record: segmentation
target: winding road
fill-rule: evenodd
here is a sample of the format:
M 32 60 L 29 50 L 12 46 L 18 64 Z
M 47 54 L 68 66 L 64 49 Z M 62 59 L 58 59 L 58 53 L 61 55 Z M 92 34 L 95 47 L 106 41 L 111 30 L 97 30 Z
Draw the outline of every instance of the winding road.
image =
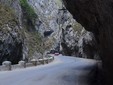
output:
M 9 71 L 0 72 L 0 85 L 89 85 L 89 80 L 93 80 L 93 78 L 95 74 L 97 66 L 97 62 L 93 60 L 87 59 L 78 58 L 74 57 L 70 57 L 59 55 L 61 56 L 55 56 L 55 60 L 51 63 L 50 64 L 42 65 L 34 67 L 27 68 L 25 69 L 21 69 L 17 70 Z

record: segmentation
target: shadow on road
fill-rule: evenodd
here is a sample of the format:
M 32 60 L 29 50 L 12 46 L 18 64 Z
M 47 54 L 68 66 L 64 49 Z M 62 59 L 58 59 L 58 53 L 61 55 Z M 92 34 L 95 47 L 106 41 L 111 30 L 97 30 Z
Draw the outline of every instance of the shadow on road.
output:
M 88 78 L 89 85 L 105 85 L 105 81 L 103 71 L 102 73 L 102 68 L 98 67 L 96 67 L 88 74 L 90 74 Z

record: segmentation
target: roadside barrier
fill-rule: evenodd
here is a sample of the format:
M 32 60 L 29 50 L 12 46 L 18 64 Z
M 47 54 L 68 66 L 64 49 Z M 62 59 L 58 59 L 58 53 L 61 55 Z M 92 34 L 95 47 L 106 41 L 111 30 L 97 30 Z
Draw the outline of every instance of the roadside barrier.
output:
M 24 61 L 19 61 L 19 63 L 15 65 L 11 65 L 11 62 L 9 61 L 4 61 L 0 67 L 0 71 L 9 71 L 17 69 L 28 68 L 26 67 L 31 67 L 44 64 L 47 64 L 53 61 L 54 59 L 54 57 L 52 56 L 50 57 L 49 57 L 41 59 L 35 60 L 37 59 L 33 59 L 28 63 L 27 63 Z

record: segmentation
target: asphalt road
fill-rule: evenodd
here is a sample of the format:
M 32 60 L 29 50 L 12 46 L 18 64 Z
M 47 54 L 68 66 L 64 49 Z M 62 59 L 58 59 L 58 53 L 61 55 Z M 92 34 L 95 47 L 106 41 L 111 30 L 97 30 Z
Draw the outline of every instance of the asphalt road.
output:
M 30 68 L 16 70 L 10 71 L 0 72 L 0 85 L 89 85 L 89 81 L 96 82 L 92 80 L 94 80 L 95 76 L 95 74 L 97 66 L 97 62 L 93 60 L 84 59 L 72 57 L 60 56 L 56 56 L 54 61 L 52 63 L 45 65 L 38 66 L 34 67 L 30 67 Z M 92 83 L 91 85 L 93 85 Z

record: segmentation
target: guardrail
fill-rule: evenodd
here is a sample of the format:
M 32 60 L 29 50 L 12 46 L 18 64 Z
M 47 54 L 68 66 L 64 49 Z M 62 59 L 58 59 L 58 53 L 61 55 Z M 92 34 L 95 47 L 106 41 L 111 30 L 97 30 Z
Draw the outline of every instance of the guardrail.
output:
M 28 68 L 26 67 L 31 67 L 44 64 L 47 64 L 53 61 L 54 59 L 54 57 L 47 57 L 49 58 L 37 59 L 39 60 L 33 59 L 28 63 L 27 63 L 24 61 L 19 61 L 19 63 L 15 65 L 11 65 L 11 62 L 9 61 L 4 61 L 0 67 L 0 71 L 9 71 L 17 69 Z

